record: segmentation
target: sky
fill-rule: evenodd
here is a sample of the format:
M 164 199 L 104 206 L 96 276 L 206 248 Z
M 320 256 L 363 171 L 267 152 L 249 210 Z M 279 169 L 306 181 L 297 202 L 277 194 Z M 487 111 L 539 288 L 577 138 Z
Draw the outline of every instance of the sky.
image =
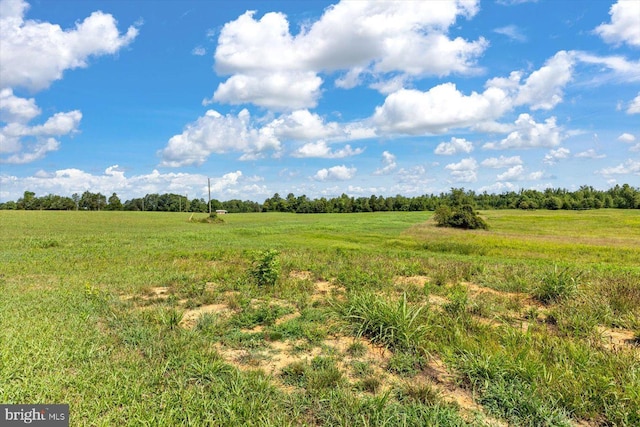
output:
M 207 199 L 207 179 L 211 180 L 212 198 L 263 201 L 277 193 L 311 197 L 437 194 L 455 188 L 494 193 L 527 189 L 563 188 L 574 190 L 585 184 L 602 190 L 624 183 L 640 187 L 640 0 L 498 0 L 306 1 L 181 0 L 0 0 L 0 201 L 17 200 L 26 191 L 67 196 L 86 191 L 118 194 L 122 201 L 152 193 L 172 193 Z

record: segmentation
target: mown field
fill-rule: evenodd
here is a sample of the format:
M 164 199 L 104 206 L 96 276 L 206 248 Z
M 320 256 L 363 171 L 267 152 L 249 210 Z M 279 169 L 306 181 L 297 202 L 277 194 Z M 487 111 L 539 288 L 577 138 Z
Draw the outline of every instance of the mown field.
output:
M 221 224 L 189 223 L 189 213 L 0 211 L 0 403 L 70 403 L 71 425 L 196 425 L 489 426 L 640 425 L 640 214 L 637 210 L 531 211 L 482 211 L 491 229 L 483 232 L 436 228 L 428 212 L 299 215 L 293 214 L 229 214 Z

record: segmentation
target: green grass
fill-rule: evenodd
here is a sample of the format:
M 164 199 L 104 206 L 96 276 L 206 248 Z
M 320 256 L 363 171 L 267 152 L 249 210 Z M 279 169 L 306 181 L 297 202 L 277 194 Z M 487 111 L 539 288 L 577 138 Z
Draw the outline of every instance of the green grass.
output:
M 187 213 L 0 211 L 0 400 L 4 403 L 69 403 L 73 425 L 442 425 L 491 425 L 490 416 L 518 425 L 566 425 L 578 421 L 623 426 L 640 425 L 640 352 L 633 340 L 609 342 L 604 329 L 640 334 L 640 213 L 628 210 L 590 211 L 482 211 L 491 228 L 487 232 L 436 228 L 428 212 L 299 215 L 278 213 L 225 215 L 223 224 L 191 222 Z M 444 389 L 431 384 L 430 364 L 436 358 L 443 361 L 453 381 L 474 397 L 482 413 L 452 405 Z M 275 371 L 264 368 L 280 351 L 296 359 Z M 358 335 L 389 353 L 383 360 L 356 339 Z M 337 336 L 349 340 L 342 351 L 326 345 Z M 414 284 L 397 282 L 397 276 L 420 276 Z M 211 310 L 192 320 L 191 310 L 224 307 Z M 321 290 L 318 281 L 330 282 L 331 291 Z M 478 293 L 469 283 L 493 292 Z

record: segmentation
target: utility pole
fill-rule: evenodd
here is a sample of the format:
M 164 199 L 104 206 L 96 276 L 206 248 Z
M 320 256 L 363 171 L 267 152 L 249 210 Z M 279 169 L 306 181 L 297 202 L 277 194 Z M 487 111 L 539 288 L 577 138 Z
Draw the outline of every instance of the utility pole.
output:
M 210 178 L 208 178 L 208 207 L 209 215 L 211 215 L 211 197 L 210 182 Z

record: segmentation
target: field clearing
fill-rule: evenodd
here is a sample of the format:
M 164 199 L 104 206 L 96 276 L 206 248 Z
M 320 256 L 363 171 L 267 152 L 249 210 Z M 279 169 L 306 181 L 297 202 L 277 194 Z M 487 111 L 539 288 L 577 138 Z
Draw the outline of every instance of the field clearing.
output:
M 491 228 L 487 231 L 464 231 L 434 227 L 430 212 L 386 212 L 354 214 L 228 214 L 220 225 L 189 222 L 189 213 L 0 211 L 0 400 L 4 403 L 70 403 L 72 425 L 549 425 L 640 425 L 640 212 L 635 210 L 553 211 L 482 211 Z M 256 269 L 272 249 L 278 264 Z M 274 271 L 277 277 L 274 285 L 259 285 L 256 281 Z

